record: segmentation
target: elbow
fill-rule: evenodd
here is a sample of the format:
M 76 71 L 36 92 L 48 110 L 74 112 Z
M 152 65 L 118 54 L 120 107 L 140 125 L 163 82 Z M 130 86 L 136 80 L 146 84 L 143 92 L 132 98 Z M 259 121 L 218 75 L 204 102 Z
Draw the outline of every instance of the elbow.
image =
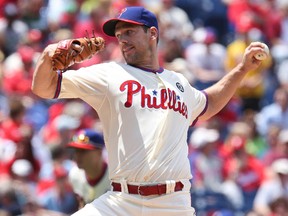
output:
M 41 89 L 37 88 L 33 85 L 31 87 L 31 92 L 35 95 L 41 98 L 46 99 L 53 99 L 54 97 L 54 93 L 53 95 L 48 92 L 50 91 L 42 91 Z
M 217 114 L 213 113 L 206 112 L 206 113 L 200 116 L 199 115 L 199 120 L 202 121 L 206 121 L 210 119 L 215 115 Z
M 35 85 L 33 84 L 35 83 L 32 83 L 31 88 L 31 92 L 35 95 L 39 97 L 42 97 L 40 93 L 37 89 Z
M 35 95 L 39 96 L 37 90 L 32 82 L 31 88 L 31 92 Z
M 31 87 L 31 92 L 35 95 L 39 97 L 43 98 L 43 97 L 35 88 Z

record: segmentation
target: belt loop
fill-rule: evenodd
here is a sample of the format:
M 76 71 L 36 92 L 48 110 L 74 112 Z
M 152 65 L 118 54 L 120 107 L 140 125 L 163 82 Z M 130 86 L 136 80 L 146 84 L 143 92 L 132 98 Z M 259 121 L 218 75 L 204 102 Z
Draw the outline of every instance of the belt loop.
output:
M 173 180 L 168 180 L 164 181 L 166 182 L 166 194 L 167 194 L 171 193 L 175 191 L 176 182 Z
M 128 193 L 129 193 L 128 189 L 127 182 L 125 179 L 121 179 L 120 181 L 121 187 L 121 192 Z
M 191 183 L 189 179 L 181 179 L 180 181 L 183 185 L 183 189 L 181 190 L 185 191 L 189 191 L 191 188 Z

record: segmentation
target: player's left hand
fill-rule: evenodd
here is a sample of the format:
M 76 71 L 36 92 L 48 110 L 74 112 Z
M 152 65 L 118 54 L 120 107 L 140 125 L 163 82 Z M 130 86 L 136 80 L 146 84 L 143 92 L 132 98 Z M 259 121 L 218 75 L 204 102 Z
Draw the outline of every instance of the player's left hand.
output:
M 60 41 L 57 45 L 56 49 L 52 57 L 51 58 L 52 62 L 52 66 L 54 71 L 59 70 L 63 71 L 64 70 L 75 63 L 79 63 L 85 60 L 90 58 L 95 54 L 104 49 L 105 41 L 102 37 L 94 37 L 90 38 L 86 37 L 85 38 L 71 39 Z

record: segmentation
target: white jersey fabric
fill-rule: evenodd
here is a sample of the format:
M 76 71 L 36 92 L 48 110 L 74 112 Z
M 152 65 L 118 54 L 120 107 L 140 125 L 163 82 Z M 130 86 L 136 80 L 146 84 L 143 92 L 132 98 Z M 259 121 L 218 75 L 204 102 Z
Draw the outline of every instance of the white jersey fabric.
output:
M 88 182 L 86 177 L 85 172 L 83 169 L 79 169 L 76 164 L 69 172 L 69 181 L 73 189 L 74 193 L 75 193 L 81 197 L 86 202 L 84 203 L 89 203 L 93 201 L 93 200 L 97 198 L 111 189 L 111 183 L 109 179 L 109 174 L 108 169 L 106 169 L 104 174 L 94 186 L 91 186 Z
M 103 125 L 104 137 L 108 154 L 110 178 L 113 181 L 119 182 L 124 180 L 130 183 L 145 183 L 162 182 L 168 180 L 191 179 L 190 167 L 188 157 L 187 132 L 188 128 L 197 118 L 200 114 L 204 112 L 207 104 L 207 99 L 204 93 L 193 88 L 182 74 L 167 70 L 155 73 L 147 70 L 120 63 L 111 62 L 94 65 L 86 68 L 82 68 L 76 71 L 71 70 L 62 74 L 61 86 L 58 86 L 59 92 L 58 98 L 79 98 L 85 101 L 96 110 Z

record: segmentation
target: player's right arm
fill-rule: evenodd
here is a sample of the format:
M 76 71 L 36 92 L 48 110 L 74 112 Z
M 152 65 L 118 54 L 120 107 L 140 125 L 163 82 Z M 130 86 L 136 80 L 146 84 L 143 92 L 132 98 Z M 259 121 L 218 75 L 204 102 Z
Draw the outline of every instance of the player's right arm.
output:
M 33 93 L 43 98 L 51 99 L 54 97 L 57 86 L 58 79 L 58 75 L 52 68 L 52 63 L 51 58 L 54 53 L 56 48 L 57 48 L 57 44 L 51 44 L 46 47 L 42 53 L 36 64 L 35 69 L 33 76 L 31 89 Z
M 261 65 L 262 61 L 258 60 L 253 56 L 260 52 L 264 52 L 264 45 L 259 42 L 253 42 L 246 48 L 241 62 L 234 68 L 216 83 L 204 90 L 206 92 L 208 100 L 208 105 L 207 109 L 205 113 L 198 118 L 201 120 L 206 120 L 210 118 L 219 112 L 229 101 L 233 96 L 240 85 L 242 80 L 248 72 L 257 68 Z

